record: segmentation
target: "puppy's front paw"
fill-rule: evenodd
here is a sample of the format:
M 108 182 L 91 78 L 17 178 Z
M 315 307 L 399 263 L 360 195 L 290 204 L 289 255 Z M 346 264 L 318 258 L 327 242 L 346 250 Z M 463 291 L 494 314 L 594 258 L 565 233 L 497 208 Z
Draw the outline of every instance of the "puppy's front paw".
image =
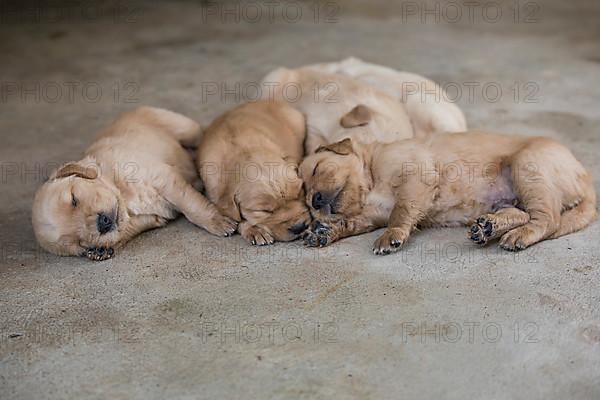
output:
M 232 219 L 221 214 L 215 214 L 210 220 L 210 221 L 205 227 L 206 230 L 215 235 L 225 237 L 232 236 L 235 232 L 238 226 L 238 222 Z
M 385 255 L 393 253 L 399 251 L 407 238 L 407 236 L 402 230 L 394 228 L 389 228 L 374 242 L 373 249 L 373 253 L 377 255 Z
M 107 247 L 91 247 L 86 250 L 85 255 L 88 259 L 95 261 L 101 261 L 112 258 L 114 254 L 114 249 L 110 247 L 106 248 Z
M 312 247 L 322 247 L 326 246 L 330 244 L 334 241 L 332 228 L 330 226 L 326 225 L 319 221 L 314 221 L 310 229 L 304 233 L 303 238 L 305 245 Z
M 253 245 L 257 245 L 262 246 L 274 243 L 274 239 L 272 235 L 267 231 L 267 229 L 259 225 L 250 225 L 248 226 L 244 226 L 240 233 L 243 238 Z

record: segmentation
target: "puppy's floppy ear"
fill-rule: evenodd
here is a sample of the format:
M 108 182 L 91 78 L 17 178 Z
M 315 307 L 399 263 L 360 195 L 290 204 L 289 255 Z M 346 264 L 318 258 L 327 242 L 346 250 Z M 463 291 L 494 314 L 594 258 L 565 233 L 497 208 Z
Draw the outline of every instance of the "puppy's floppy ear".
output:
M 98 173 L 97 169 L 93 166 L 89 165 L 85 165 L 77 162 L 69 162 L 61 167 L 53 178 L 56 179 L 63 178 L 69 176 L 76 176 L 81 178 L 93 180 L 98 178 Z
M 330 151 L 335 153 L 339 155 L 348 155 L 354 152 L 352 142 L 350 138 L 343 139 L 344 140 L 317 148 L 316 153 L 324 151 Z
M 372 117 L 372 112 L 370 108 L 362 104 L 358 104 L 360 105 L 355 106 L 352 110 L 341 118 L 340 123 L 343 128 L 351 128 L 359 126 L 365 126 L 371 121 Z

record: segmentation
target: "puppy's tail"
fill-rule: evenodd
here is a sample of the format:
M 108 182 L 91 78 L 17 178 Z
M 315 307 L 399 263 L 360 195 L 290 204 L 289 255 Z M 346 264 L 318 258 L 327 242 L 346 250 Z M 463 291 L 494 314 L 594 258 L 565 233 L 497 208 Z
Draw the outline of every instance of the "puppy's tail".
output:
M 553 239 L 579 230 L 584 228 L 594 220 L 597 214 L 596 205 L 596 195 L 591 175 L 587 174 L 583 179 L 583 197 L 580 203 L 572 208 L 568 209 L 562 213 L 559 228 L 551 237 Z
M 165 109 L 146 106 L 135 109 L 135 113 L 140 114 L 144 122 L 158 127 L 162 130 L 176 139 L 182 146 L 192 148 L 197 147 L 203 131 L 202 127 L 195 121 L 183 115 Z

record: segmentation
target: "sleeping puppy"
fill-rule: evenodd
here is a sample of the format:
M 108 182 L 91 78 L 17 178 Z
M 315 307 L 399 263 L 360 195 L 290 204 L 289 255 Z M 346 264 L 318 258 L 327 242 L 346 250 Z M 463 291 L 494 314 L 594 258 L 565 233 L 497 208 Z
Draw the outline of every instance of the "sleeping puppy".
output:
M 181 144 L 192 144 L 200 132 L 200 126 L 185 116 L 161 109 L 148 107 L 142 107 L 122 115 L 111 125 L 101 132 L 95 143 L 86 151 L 83 159 L 62 165 L 37 192 L 33 204 L 32 219 L 35 235 L 42 247 L 55 254 L 85 256 L 93 260 L 104 260 L 114 256 L 114 250 L 145 230 L 163 226 L 180 212 L 190 221 L 216 235 L 228 236 L 236 230 L 236 222 L 218 212 L 217 208 L 191 185 L 197 180 L 193 161 Z
M 311 69 L 328 73 L 345 75 L 370 85 L 403 103 L 411 121 L 416 137 L 424 137 L 433 133 L 446 132 L 463 132 L 467 130 L 465 116 L 457 105 L 451 101 L 441 86 L 427 78 L 416 74 L 397 70 L 387 67 L 366 62 L 357 58 L 351 57 L 339 62 L 310 65 Z
M 285 103 L 260 101 L 239 106 L 214 121 L 204 133 L 199 144 L 196 161 L 202 179 L 205 185 L 207 197 L 216 204 L 223 214 L 239 222 L 238 230 L 244 239 L 255 245 L 271 244 L 275 241 L 290 241 L 298 238 L 310 221 L 310 214 L 305 204 L 302 183 L 297 174 L 297 168 L 303 154 L 303 143 L 305 136 L 305 123 L 303 115 Z
M 556 238 L 584 228 L 596 217 L 596 197 L 591 176 L 566 147 L 551 139 L 542 137 L 523 137 L 473 132 L 437 135 L 428 140 L 411 139 L 391 144 L 376 143 L 365 145 L 355 143 L 349 139 L 323 147 L 303 161 L 299 170 L 307 191 L 306 199 L 316 220 L 304 237 L 308 246 L 326 246 L 339 239 L 387 226 L 386 231 L 373 243 L 374 254 L 388 254 L 399 250 L 416 227 L 470 225 L 469 236 L 471 240 L 482 245 L 499 238 L 501 247 L 508 250 L 520 250 L 546 239 Z
M 418 75 L 399 71 L 351 58 L 341 62 L 325 64 L 317 64 L 296 69 L 280 68 L 269 73 L 262 81 L 262 85 L 270 89 L 262 91 L 263 97 L 287 101 L 307 116 L 307 137 L 305 148 L 307 154 L 313 153 L 319 146 L 333 143 L 347 137 L 362 143 L 382 142 L 387 143 L 414 137 L 426 137 L 434 133 L 466 131 L 465 116 L 459 108 L 448 100 L 443 88 L 430 80 Z M 430 94 L 421 98 L 422 89 Z
M 305 115 L 307 128 L 305 147 L 306 154 L 311 154 L 320 146 L 332 143 L 351 136 L 355 141 L 370 143 L 375 141 L 390 142 L 413 137 L 414 132 L 405 108 L 399 101 L 367 84 L 358 81 L 347 76 L 325 73 L 309 68 L 290 69 L 280 68 L 268 74 L 263 80 L 263 85 L 273 87 L 271 91 L 263 91 L 263 99 L 285 101 Z

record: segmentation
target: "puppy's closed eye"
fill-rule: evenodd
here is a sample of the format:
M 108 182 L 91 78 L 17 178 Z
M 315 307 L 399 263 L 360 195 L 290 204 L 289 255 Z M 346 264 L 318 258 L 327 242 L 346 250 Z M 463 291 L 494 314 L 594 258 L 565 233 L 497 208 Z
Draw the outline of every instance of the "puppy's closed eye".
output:
M 265 209 L 259 209 L 255 210 L 250 210 L 251 212 L 258 213 L 272 214 L 273 212 L 273 210 Z
M 316 173 L 320 163 L 320 161 L 316 163 L 313 170 L 312 175 L 314 177 Z
M 71 194 L 71 204 L 73 208 L 75 208 L 77 207 L 79 203 L 78 200 L 72 192 Z
M 241 217 L 247 220 L 246 216 L 248 215 L 252 215 L 256 217 L 262 217 L 266 218 L 270 216 L 273 212 L 272 210 L 262 209 L 245 209 L 244 211 L 240 210 Z

